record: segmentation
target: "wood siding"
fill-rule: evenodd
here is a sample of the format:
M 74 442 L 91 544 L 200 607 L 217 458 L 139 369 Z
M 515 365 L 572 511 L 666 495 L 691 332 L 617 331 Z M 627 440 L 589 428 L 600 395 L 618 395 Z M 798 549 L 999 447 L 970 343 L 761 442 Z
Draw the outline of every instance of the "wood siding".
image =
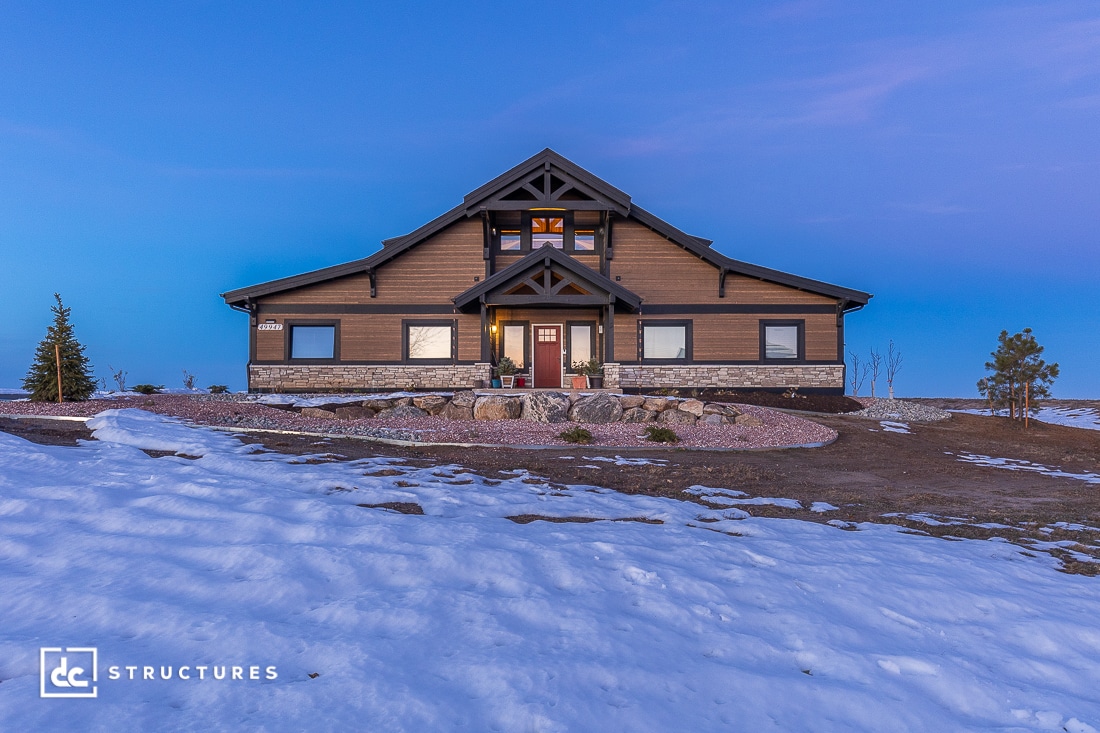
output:
M 615 361 L 632 362 L 637 360 L 637 320 L 653 321 L 670 320 L 679 321 L 690 320 L 692 324 L 693 360 L 698 361 L 721 362 L 757 361 L 760 357 L 760 320 L 805 320 L 805 359 L 809 361 L 835 361 L 837 354 L 837 332 L 835 316 L 831 314 L 785 314 L 781 316 L 763 316 L 752 314 L 695 314 L 668 316 L 641 316 L 616 314 L 615 323 Z
M 480 360 L 480 319 L 478 315 L 370 314 L 311 314 L 307 316 L 277 316 L 272 319 L 279 323 L 300 320 L 332 320 L 340 322 L 340 362 L 370 361 L 399 362 L 402 358 L 402 320 L 458 320 L 458 361 L 475 362 Z M 261 362 L 283 361 L 285 353 L 285 339 L 290 335 L 286 326 L 282 331 L 257 331 L 256 361 Z
M 366 273 L 352 275 L 260 298 L 260 304 L 449 304 L 452 297 L 474 285 L 474 277 L 484 277 L 482 222 L 475 218 L 460 221 L 380 267 L 376 275 L 376 298 L 370 298 L 370 281 Z
M 646 303 L 657 304 L 691 303 L 704 304 L 835 304 L 835 299 L 736 274 L 727 274 L 724 299 L 719 297 L 719 272 L 717 268 L 637 222 L 616 220 L 612 229 L 613 257 L 610 263 L 611 278 L 621 277 L 619 284 L 641 296 Z

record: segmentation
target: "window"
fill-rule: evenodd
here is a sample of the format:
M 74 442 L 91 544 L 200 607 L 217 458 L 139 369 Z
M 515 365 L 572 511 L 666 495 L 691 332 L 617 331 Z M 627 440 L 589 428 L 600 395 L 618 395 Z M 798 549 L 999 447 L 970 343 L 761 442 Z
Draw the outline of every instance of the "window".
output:
M 547 210 L 535 209 L 528 211 L 504 211 L 494 212 L 492 234 L 494 245 L 499 251 L 508 253 L 529 252 L 547 245 L 565 252 L 596 253 L 601 236 L 602 213 L 593 211 Z
M 427 360 L 448 361 L 454 359 L 455 345 L 454 341 L 455 325 L 453 321 L 409 321 L 404 323 L 405 346 L 404 351 L 406 360 Z
M 760 325 L 761 351 L 761 360 L 775 360 L 779 361 L 800 360 L 804 358 L 804 320 L 796 321 L 761 321 Z
M 557 249 L 564 249 L 564 217 L 546 217 L 536 216 L 531 218 L 532 248 L 536 250 L 548 244 Z
M 567 359 L 570 366 L 575 363 L 589 361 L 596 353 L 594 346 L 594 323 L 569 323 L 567 331 Z
M 524 323 L 504 324 L 503 329 L 503 341 L 502 352 L 503 356 L 510 358 L 521 371 L 526 368 L 528 346 L 527 341 L 528 326 Z
M 336 325 L 324 324 L 322 325 L 289 325 L 289 359 L 336 359 Z
M 639 323 L 639 357 L 644 360 L 678 360 L 685 361 L 691 359 L 691 321 L 644 321 Z

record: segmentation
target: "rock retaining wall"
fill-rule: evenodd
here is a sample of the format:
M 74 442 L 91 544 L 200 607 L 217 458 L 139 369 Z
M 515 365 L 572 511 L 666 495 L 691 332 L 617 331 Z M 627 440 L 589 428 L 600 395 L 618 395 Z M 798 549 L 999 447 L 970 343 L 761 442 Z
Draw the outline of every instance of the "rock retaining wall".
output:
M 698 400 L 596 393 L 536 392 L 513 394 L 494 392 L 490 394 L 462 391 L 449 395 L 422 395 L 392 399 L 366 397 L 360 401 L 344 401 L 295 409 L 305 416 L 314 418 L 351 419 L 441 416 L 450 419 L 481 420 L 506 420 L 523 419 L 536 422 L 553 423 L 569 422 L 599 424 L 615 422 L 679 424 L 733 424 L 760 425 L 759 418 L 743 413 L 734 405 L 723 403 L 706 403 Z

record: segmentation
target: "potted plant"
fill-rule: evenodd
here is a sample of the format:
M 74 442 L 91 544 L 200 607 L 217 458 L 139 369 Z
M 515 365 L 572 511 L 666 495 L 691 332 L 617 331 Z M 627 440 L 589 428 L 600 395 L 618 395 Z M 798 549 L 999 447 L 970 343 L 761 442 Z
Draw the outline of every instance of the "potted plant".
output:
M 594 356 L 586 362 L 585 373 L 587 376 L 589 388 L 600 389 L 603 387 L 603 364 Z
M 518 367 L 510 357 L 504 356 L 499 361 L 497 367 L 497 372 L 501 379 L 502 386 L 505 388 L 513 388 L 515 377 Z
M 576 376 L 571 377 L 572 385 L 572 389 L 585 389 L 587 386 L 587 376 L 590 362 L 578 361 L 572 363 L 572 370 L 575 372 Z

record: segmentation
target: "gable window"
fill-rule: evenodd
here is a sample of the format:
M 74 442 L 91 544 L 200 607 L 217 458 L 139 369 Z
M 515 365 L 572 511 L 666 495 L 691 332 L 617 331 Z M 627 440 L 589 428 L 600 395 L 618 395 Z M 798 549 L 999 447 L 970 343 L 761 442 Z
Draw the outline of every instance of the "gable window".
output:
M 450 361 L 454 359 L 456 350 L 455 321 L 404 321 L 404 358 L 410 361 Z
M 798 361 L 804 359 L 804 320 L 768 320 L 760 322 L 760 358 L 764 361 Z
M 288 359 L 331 360 L 337 357 L 336 323 L 289 324 L 288 331 Z
M 639 359 L 647 361 L 687 361 L 692 359 L 692 321 L 669 321 L 653 320 L 639 322 Z
M 538 249 L 549 244 L 556 249 L 563 249 L 565 242 L 565 231 L 564 218 L 560 216 L 532 216 L 530 221 L 532 245 L 532 249 Z
M 597 253 L 602 236 L 602 213 L 592 211 L 546 210 L 536 210 L 522 212 L 510 211 L 494 212 L 493 217 L 493 231 L 494 245 L 499 251 L 508 253 L 529 252 L 547 245 L 564 252 Z

